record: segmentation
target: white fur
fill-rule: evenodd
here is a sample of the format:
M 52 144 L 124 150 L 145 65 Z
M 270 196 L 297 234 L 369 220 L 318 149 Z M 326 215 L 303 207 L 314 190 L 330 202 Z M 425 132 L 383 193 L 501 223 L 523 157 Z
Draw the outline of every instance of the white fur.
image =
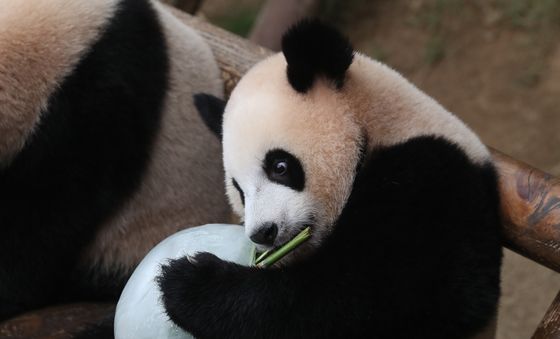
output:
M 263 222 L 276 222 L 283 237 L 277 242 L 285 242 L 284 234 L 294 236 L 311 214 L 315 219 L 312 229 L 312 244 L 317 244 L 329 232 L 342 210 L 352 189 L 355 167 L 359 158 L 359 144 L 362 136 L 366 138 L 370 153 L 380 146 L 391 146 L 419 136 L 430 135 L 442 137 L 458 145 L 474 163 L 481 164 L 491 160 L 488 150 L 471 130 L 452 114 L 397 73 L 384 65 L 358 53 L 347 74 L 347 81 L 339 92 L 320 76 L 306 94 L 297 93 L 288 83 L 286 75 L 286 61 L 281 53 L 260 62 L 243 77 L 233 92 L 225 111 L 223 127 L 223 146 L 227 193 L 234 210 L 244 217 L 248 235 L 252 235 Z M 306 185 L 303 193 L 269 182 L 262 168 L 266 152 L 277 147 L 295 155 L 302 163 L 306 177 Z M 246 207 L 242 207 L 238 192 L 230 185 L 233 176 L 245 192 Z
M 244 192 L 245 200 L 244 215 L 245 233 L 249 238 L 258 231 L 263 224 L 273 222 L 277 224 L 278 228 L 278 234 L 272 247 L 280 245 L 288 241 L 294 236 L 297 231 L 302 229 L 312 221 L 312 217 L 315 213 L 315 209 L 312 197 L 306 192 L 300 192 L 283 185 L 277 183 L 271 182 L 258 166 L 260 161 L 252 161 L 253 166 L 253 171 L 240 169 L 236 177 L 236 180 Z M 258 246 L 262 250 L 269 249 L 264 246 Z
M 152 247 L 167 236 L 185 228 L 212 222 L 228 222 L 231 213 L 226 200 L 222 183 L 223 173 L 220 158 L 220 142 L 203 123 L 193 104 L 193 94 L 201 92 L 212 94 L 219 97 L 223 97 L 223 87 L 218 66 L 208 45 L 193 29 L 182 23 L 158 2 L 153 2 L 161 22 L 170 60 L 169 85 L 160 127 L 155 139 L 150 162 L 139 189 L 116 215 L 105 223 L 88 250 L 84 259 L 87 265 L 96 265 L 110 270 L 118 267 L 124 272 L 133 268 Z
M 488 150 L 472 130 L 467 127 L 463 122 L 433 99 L 421 91 L 398 73 L 381 63 L 361 54 L 356 54 L 355 59 L 350 68 L 347 75 L 348 80 L 343 91 L 347 98 L 346 100 L 368 132 L 370 146 L 374 147 L 383 146 L 389 146 L 404 142 L 412 138 L 425 135 L 439 136 L 455 143 L 469 156 L 474 163 L 482 164 L 490 160 L 490 155 Z
M 108 20 L 116 10 L 118 0 L 2 0 L 0 4 L 0 166 L 5 166 L 21 149 L 34 130 L 41 117 L 41 111 L 47 107 L 48 99 L 67 75 L 72 72 L 78 62 L 100 35 Z
M 265 222 L 275 222 L 279 227 L 279 234 L 275 245 L 279 245 L 293 236 L 314 217 L 312 237 L 318 241 L 326 234 L 340 213 L 352 187 L 355 165 L 359 156 L 360 129 L 345 103 L 326 84 L 319 84 L 307 96 L 296 93 L 286 81 L 284 72 L 279 72 L 269 64 L 285 66 L 285 61 L 279 56 L 274 56 L 252 69 L 241 81 L 232 94 L 224 116 L 223 133 L 224 163 L 228 196 L 236 212 L 244 217 L 248 235 L 252 234 Z M 267 152 L 273 149 L 282 149 L 289 152 L 301 161 L 306 176 L 304 192 L 298 192 L 289 188 L 269 181 L 263 171 L 263 162 Z M 230 185 L 233 176 L 245 193 L 246 206 L 242 207 L 238 192 Z

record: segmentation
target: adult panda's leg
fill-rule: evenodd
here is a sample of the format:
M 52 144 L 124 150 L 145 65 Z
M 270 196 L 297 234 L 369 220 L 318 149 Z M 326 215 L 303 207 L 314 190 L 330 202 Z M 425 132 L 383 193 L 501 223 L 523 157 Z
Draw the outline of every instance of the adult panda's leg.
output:
M 22 311 L 60 300 L 61 296 L 74 289 L 70 276 L 80 260 L 83 250 L 97 232 L 98 226 L 113 215 L 137 188 L 149 160 L 154 137 L 160 125 L 160 117 L 167 85 L 168 63 L 165 43 L 157 17 L 149 1 L 143 0 L 100 0 L 77 2 L 43 0 L 25 5 L 15 0 L 9 3 L 16 8 L 12 13 L 22 19 L 28 15 L 34 20 L 29 26 L 37 29 L 27 55 L 20 55 L 48 68 L 53 63 L 62 77 L 53 76 L 54 87 L 46 101 L 39 100 L 40 116 L 21 150 L 0 168 L 0 319 Z M 7 83 L 0 86 L 12 85 L 12 90 L 31 99 L 46 92 L 28 93 L 17 84 Z M 56 64 L 72 51 L 77 55 L 74 62 Z M 44 81 L 45 72 L 36 73 L 36 81 Z M 31 72 L 33 69 L 17 68 L 13 72 Z M 71 35 L 85 25 L 86 29 L 76 36 Z M 82 48 L 78 53 L 73 49 L 78 42 Z M 18 34 L 26 34 L 24 26 Z M 98 33 L 88 35 L 90 29 Z M 88 45 L 82 40 L 89 37 Z M 50 53 L 45 61 L 44 53 Z
M 101 225 L 100 230 L 84 252 L 80 265 L 79 284 L 82 295 L 112 296 L 117 297 L 121 290 L 113 281 L 123 282 L 152 247 L 168 236 L 185 228 L 211 223 L 230 223 L 231 211 L 224 192 L 223 171 L 220 139 L 206 126 L 207 118 L 198 113 L 195 104 L 201 105 L 199 93 L 206 93 L 206 97 L 214 98 L 212 102 L 218 104 L 223 94 L 223 82 L 220 71 L 208 43 L 193 29 L 187 26 L 171 14 L 169 10 L 156 2 L 152 4 L 157 13 L 165 40 L 169 66 L 168 79 L 160 125 L 151 147 L 150 160 L 138 188 L 123 207 Z M 221 121 L 220 115 L 215 122 Z

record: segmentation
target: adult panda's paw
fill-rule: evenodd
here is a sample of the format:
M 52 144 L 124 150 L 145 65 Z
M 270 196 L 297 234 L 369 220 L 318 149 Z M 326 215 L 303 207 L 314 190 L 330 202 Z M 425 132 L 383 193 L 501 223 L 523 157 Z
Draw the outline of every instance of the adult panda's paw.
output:
M 186 256 L 169 262 L 167 265 L 163 265 L 161 275 L 156 279 L 162 294 L 162 301 L 169 318 L 182 328 L 194 335 L 205 333 L 217 313 L 215 308 L 220 305 L 224 296 L 231 286 L 231 278 L 239 272 L 242 266 L 222 260 L 210 253 L 204 252 L 190 257 Z

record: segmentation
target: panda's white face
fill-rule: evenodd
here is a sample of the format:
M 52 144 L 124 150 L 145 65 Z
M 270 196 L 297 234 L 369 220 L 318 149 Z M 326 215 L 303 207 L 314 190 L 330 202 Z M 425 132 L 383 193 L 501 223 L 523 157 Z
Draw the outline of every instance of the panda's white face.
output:
M 361 131 L 343 100 L 326 82 L 318 81 L 312 90 L 303 95 L 294 91 L 285 78 L 285 61 L 281 54 L 266 60 L 251 70 L 236 87 L 225 110 L 223 126 L 223 146 L 227 193 L 234 210 L 243 218 L 247 235 L 262 250 L 279 246 L 291 239 L 306 226 L 311 226 L 312 237 L 308 244 L 315 246 L 328 234 L 342 210 L 352 188 L 356 166 L 360 155 Z
M 233 166 L 231 182 L 236 191 L 235 196 L 241 198 L 245 225 L 247 236 L 262 249 L 266 249 L 283 244 L 293 237 L 295 233 L 312 224 L 315 219 L 315 214 L 318 207 L 312 196 L 305 189 L 305 174 L 301 162 L 289 152 L 281 149 L 270 149 L 264 156 L 244 164 L 239 163 Z
M 283 244 L 306 226 L 311 226 L 311 240 L 304 247 L 316 246 L 331 232 L 344 207 L 352 189 L 363 143 L 368 146 L 367 153 L 379 147 L 395 145 L 420 135 L 440 136 L 459 144 L 474 161 L 482 163 L 489 158 L 488 151 L 472 131 L 446 110 L 391 69 L 362 55 L 353 55 L 351 46 L 335 32 L 325 30 L 335 43 L 328 46 L 310 36 L 316 31 L 312 22 L 303 23 L 287 32 L 283 40 L 283 52 L 260 62 L 243 77 L 233 92 L 224 112 L 222 131 L 227 194 L 234 209 L 244 219 L 247 235 L 265 249 Z M 287 65 L 286 56 L 291 64 Z

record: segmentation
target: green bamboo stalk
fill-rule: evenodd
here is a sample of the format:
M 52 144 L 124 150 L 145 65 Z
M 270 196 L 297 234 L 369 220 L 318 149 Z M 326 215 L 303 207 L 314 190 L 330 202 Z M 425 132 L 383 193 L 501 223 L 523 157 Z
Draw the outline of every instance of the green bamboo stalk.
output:
M 255 265 L 256 263 L 256 258 L 255 260 L 257 253 L 257 251 L 255 246 L 252 246 L 250 254 L 250 258 L 252 259 L 252 265 Z
M 309 239 L 310 235 L 310 227 L 307 227 L 291 240 L 273 252 L 268 251 L 260 255 L 255 262 L 257 267 L 261 267 L 265 268 L 270 266 L 274 264 L 296 248 L 304 242 Z
M 254 264 L 256 265 L 260 263 L 260 262 L 270 254 L 271 250 L 268 250 L 264 252 L 259 255 L 255 260 Z

